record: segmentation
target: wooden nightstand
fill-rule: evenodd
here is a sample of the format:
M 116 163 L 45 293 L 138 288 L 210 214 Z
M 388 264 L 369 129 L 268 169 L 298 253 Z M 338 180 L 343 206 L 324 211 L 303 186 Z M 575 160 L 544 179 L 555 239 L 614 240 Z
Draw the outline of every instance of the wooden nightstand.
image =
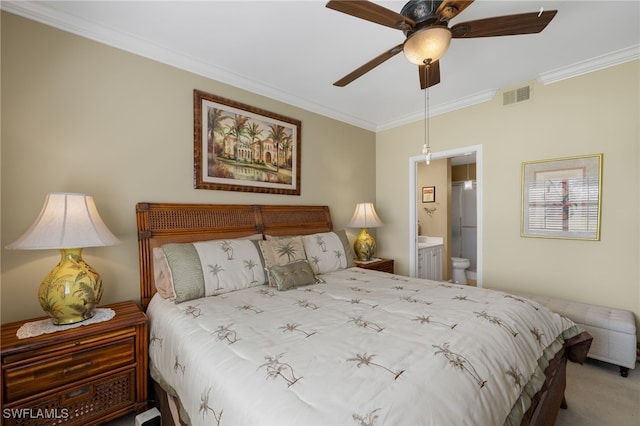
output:
M 146 316 L 136 303 L 131 301 L 104 306 L 115 310 L 115 316 L 107 321 L 23 339 L 17 339 L 16 332 L 24 323 L 45 318 L 6 324 L 1 326 L 1 353 L 0 400 L 2 407 L 3 425 L 38 425 L 47 424 L 80 425 L 93 425 L 118 417 L 128 412 L 145 410 L 147 401 L 147 347 L 148 337 Z
M 354 260 L 354 265 L 361 268 L 380 271 L 385 272 L 394 273 L 394 260 L 392 259 L 379 258 L 378 260 L 368 261 L 364 261 Z

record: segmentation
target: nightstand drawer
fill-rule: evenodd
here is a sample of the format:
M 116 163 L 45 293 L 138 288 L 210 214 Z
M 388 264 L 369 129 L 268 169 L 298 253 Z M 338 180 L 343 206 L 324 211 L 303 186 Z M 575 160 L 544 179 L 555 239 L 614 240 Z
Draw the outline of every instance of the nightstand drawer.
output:
M 26 363 L 5 369 L 3 380 L 5 384 L 4 395 L 5 403 L 11 402 L 26 396 L 33 395 L 46 390 L 54 390 L 63 385 L 131 364 L 135 363 L 135 339 L 131 337 L 126 339 L 64 354 L 59 356 L 53 356 L 36 362 Z
M 56 394 L 5 409 L 4 425 L 29 426 L 60 425 L 85 425 L 100 423 L 98 420 L 107 416 L 114 416 L 132 406 L 135 402 L 135 369 L 132 368 L 94 381 L 87 381 L 83 384 L 59 390 Z M 42 417 L 45 412 L 46 418 Z M 13 413 L 16 415 L 6 415 Z

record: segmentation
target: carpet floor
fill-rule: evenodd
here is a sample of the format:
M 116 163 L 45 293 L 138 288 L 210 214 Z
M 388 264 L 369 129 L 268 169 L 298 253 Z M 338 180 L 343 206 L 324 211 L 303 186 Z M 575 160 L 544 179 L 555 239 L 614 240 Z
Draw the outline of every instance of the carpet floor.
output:
M 569 362 L 567 368 L 567 386 L 565 394 L 568 406 L 566 410 L 560 409 L 555 426 L 635 426 L 640 425 L 640 366 L 629 372 L 629 376 L 625 378 L 620 376 L 618 367 L 610 364 L 594 360 L 588 359 L 583 365 Z M 109 426 L 134 426 L 135 415 L 131 414 L 106 424 Z
M 582 365 L 570 362 L 567 366 L 567 387 L 565 393 L 568 406 L 566 410 L 561 409 L 556 422 L 556 426 L 633 426 L 640 425 L 640 366 L 637 365 L 635 369 L 629 371 L 629 376 L 625 378 L 620 376 L 618 367 L 610 364 L 590 359 Z

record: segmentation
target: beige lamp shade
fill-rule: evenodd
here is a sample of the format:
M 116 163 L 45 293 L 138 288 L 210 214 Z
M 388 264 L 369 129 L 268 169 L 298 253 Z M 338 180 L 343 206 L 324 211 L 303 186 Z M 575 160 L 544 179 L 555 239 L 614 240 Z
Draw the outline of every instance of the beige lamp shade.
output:
M 15 241 L 8 245 L 8 249 L 24 250 L 43 249 L 79 248 L 113 245 L 120 242 L 118 238 L 113 235 L 105 225 L 98 212 L 92 197 L 84 194 L 72 193 L 49 193 L 46 197 L 44 205 L 37 218 L 27 231 Z
M 383 226 L 383 223 L 378 216 L 372 203 L 358 203 L 353 216 L 347 227 L 357 227 L 362 228 L 354 243 L 354 250 L 358 260 L 367 261 L 371 259 L 375 251 L 375 241 L 372 236 L 368 233 L 368 228 L 373 228 Z
M 60 249 L 61 259 L 57 266 L 47 275 L 41 284 L 38 292 L 39 302 L 43 309 L 53 320 L 54 324 L 62 325 L 75 323 L 93 317 L 95 308 L 101 298 L 103 291 L 102 280 L 97 272 L 82 259 L 81 251 L 85 247 L 109 246 L 120 242 L 108 229 L 99 215 L 92 197 L 83 194 L 69 193 L 49 193 L 46 198 L 44 205 L 39 215 L 29 229 L 15 241 L 7 246 L 8 249 L 28 250 L 43 249 Z
M 354 228 L 360 227 L 371 228 L 379 227 L 383 226 L 383 222 L 381 220 L 378 216 L 372 203 L 358 203 L 355 210 L 354 214 L 351 220 L 347 226 Z

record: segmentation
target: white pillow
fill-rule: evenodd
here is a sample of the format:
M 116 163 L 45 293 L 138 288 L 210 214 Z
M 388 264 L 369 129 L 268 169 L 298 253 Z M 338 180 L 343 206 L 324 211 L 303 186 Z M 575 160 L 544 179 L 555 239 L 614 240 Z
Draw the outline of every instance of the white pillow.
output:
M 171 285 L 175 299 L 175 304 L 203 297 L 221 294 L 227 292 L 265 284 L 266 278 L 262 257 L 257 245 L 259 241 L 244 239 L 233 239 L 231 240 L 214 240 L 191 243 L 172 243 L 163 245 L 161 249 L 168 265 L 169 271 L 157 276 L 162 267 L 154 269 L 155 275 L 160 279 L 156 284 L 156 288 L 163 287 L 163 294 L 168 294 L 166 276 L 171 276 Z M 154 258 L 154 268 L 156 267 Z
M 200 258 L 205 286 L 205 296 L 214 295 L 265 284 L 266 276 L 262 260 L 254 241 L 241 239 L 221 240 L 193 243 Z
M 302 236 L 302 240 L 307 259 L 315 274 L 322 274 L 348 268 L 353 266 L 353 256 L 345 231 L 341 231 L 320 233 Z

